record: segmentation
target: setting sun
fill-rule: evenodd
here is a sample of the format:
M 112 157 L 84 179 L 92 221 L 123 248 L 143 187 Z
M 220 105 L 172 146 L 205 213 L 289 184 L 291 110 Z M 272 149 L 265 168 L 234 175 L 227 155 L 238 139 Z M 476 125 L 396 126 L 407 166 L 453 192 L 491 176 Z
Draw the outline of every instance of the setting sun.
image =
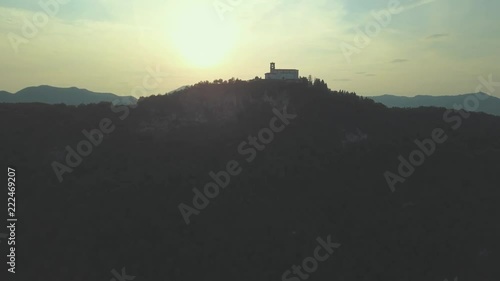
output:
M 209 9 L 199 9 L 185 9 L 179 13 L 170 29 L 172 43 L 179 55 L 183 57 L 188 64 L 201 68 L 214 66 L 222 62 L 234 46 L 236 39 L 236 28 L 228 22 L 221 21 L 213 11 Z

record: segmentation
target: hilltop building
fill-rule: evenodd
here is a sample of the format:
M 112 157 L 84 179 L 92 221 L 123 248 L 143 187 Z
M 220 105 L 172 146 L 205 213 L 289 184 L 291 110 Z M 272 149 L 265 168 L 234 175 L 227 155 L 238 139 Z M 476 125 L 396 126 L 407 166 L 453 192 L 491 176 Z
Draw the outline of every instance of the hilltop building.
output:
M 299 78 L 299 71 L 295 69 L 277 69 L 275 68 L 275 64 L 273 61 L 270 65 L 270 71 L 269 73 L 265 73 L 265 79 L 272 80 L 298 80 Z

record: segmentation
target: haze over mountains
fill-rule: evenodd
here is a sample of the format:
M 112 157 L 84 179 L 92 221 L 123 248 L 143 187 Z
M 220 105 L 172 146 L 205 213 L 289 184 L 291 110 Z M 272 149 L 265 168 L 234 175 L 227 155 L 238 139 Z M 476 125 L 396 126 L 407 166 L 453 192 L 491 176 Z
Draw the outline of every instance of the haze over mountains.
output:
M 74 105 L 98 103 L 103 102 L 111 102 L 119 104 L 128 105 L 136 103 L 137 99 L 132 96 L 121 96 L 110 93 L 99 93 L 90 91 L 86 89 L 80 89 L 75 87 L 67 88 L 62 88 L 44 85 L 35 87 L 28 87 L 14 94 L 4 91 L 0 91 L 0 103 L 35 103 L 58 104 Z M 480 103 L 477 110 L 470 110 L 476 112 L 482 112 L 493 115 L 500 116 L 500 99 L 496 97 L 483 93 L 471 94 L 467 94 L 443 96 L 419 95 L 412 97 L 390 95 L 374 96 L 369 98 L 388 107 L 413 108 L 417 108 L 422 106 L 429 107 L 440 107 L 453 109 L 454 105 L 462 105 L 469 96 L 480 95 L 487 97 L 486 101 Z M 185 89 L 189 86 L 184 86 L 166 93 L 171 94 Z
M 98 93 L 87 90 L 74 87 L 68 88 L 62 88 L 44 85 L 40 86 L 30 87 L 23 89 L 14 94 L 4 91 L 0 91 L 0 102 L 11 103 L 35 103 L 60 104 L 72 105 L 87 104 L 105 102 L 110 102 L 127 105 L 135 103 L 138 100 L 132 96 L 120 96 L 109 93 Z
M 463 105 L 469 96 L 473 96 L 477 95 L 486 96 L 487 98 L 484 102 L 480 102 L 477 110 L 470 110 L 477 112 L 482 112 L 494 115 L 500 116 L 500 99 L 496 97 L 482 93 L 475 94 L 471 93 L 469 94 L 447 96 L 440 96 L 418 95 L 414 97 L 410 97 L 390 95 L 375 96 L 370 98 L 377 102 L 379 102 L 389 107 L 415 108 L 423 106 L 432 106 L 437 107 L 452 108 L 456 105 Z M 475 106 L 471 102 L 470 106 Z

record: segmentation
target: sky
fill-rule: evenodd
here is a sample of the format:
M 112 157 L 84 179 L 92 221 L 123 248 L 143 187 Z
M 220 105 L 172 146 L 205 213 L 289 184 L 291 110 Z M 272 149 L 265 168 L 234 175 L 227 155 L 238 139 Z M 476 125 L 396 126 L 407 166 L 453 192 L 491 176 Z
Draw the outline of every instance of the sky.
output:
M 247 80 L 268 72 L 270 62 L 275 62 L 277 68 L 298 68 L 300 76 L 322 78 L 332 89 L 353 91 L 362 96 L 389 94 L 412 96 L 421 94 L 436 95 L 449 95 L 475 92 L 480 78 L 492 75 L 494 81 L 500 81 L 500 18 L 496 13 L 500 8 L 500 1 L 488 0 L 222 0 L 40 0 L 0 0 L 0 89 L 14 93 L 28 86 L 49 85 L 60 87 L 78 87 L 94 91 L 136 96 L 165 93 L 183 86 L 207 80 L 236 78 Z M 156 72 L 157 82 L 145 92 L 134 91 L 151 72 Z

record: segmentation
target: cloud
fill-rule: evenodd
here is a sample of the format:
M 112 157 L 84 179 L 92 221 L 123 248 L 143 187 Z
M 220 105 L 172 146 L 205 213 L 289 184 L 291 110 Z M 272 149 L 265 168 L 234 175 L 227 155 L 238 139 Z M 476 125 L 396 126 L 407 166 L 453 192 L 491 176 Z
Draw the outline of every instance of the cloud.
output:
M 425 38 L 428 39 L 437 39 L 445 37 L 447 37 L 450 35 L 447 33 L 437 33 L 439 34 L 434 34 L 427 37 Z
M 364 76 L 368 77 L 372 77 L 377 75 L 371 73 L 365 72 L 356 72 L 355 74 Z
M 434 2 L 438 0 L 422 0 L 420 1 L 416 1 L 415 3 L 404 6 L 400 9 L 402 9 L 401 12 L 413 9 L 419 7 L 423 5 L 429 4 Z
M 391 63 L 401 63 L 409 61 L 406 59 L 393 59 L 395 60 L 391 61 Z

